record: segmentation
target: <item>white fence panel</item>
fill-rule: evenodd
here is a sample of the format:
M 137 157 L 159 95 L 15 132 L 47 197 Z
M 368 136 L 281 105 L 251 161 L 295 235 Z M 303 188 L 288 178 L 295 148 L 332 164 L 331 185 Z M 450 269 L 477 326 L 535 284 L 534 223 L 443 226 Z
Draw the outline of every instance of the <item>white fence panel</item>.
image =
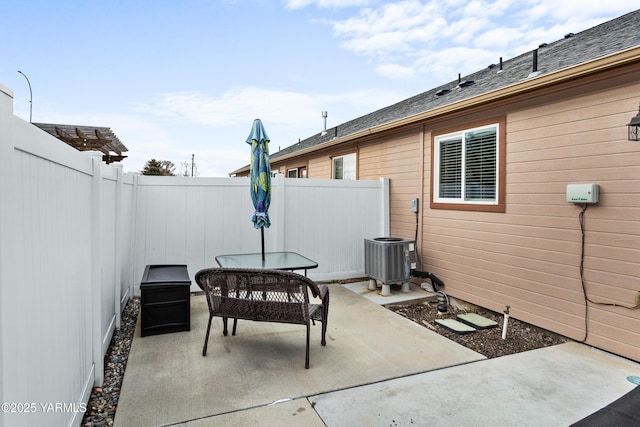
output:
M 249 193 L 249 179 L 243 178 L 138 177 L 136 221 L 134 293 L 139 296 L 139 281 L 146 265 L 161 264 L 187 264 L 192 279 L 199 269 L 216 265 L 214 256 L 226 254 L 261 252 L 261 231 L 254 229 L 251 219 L 254 210 Z M 298 252 L 318 262 L 320 268 L 309 271 L 309 276 L 317 280 L 364 276 L 364 238 L 384 235 L 388 227 L 388 217 L 385 213 L 385 195 L 388 190 L 388 181 L 289 180 L 280 176 L 273 180 L 272 202 L 269 212 L 272 226 L 265 230 L 265 251 L 293 251 Z M 191 290 L 199 290 L 194 282 Z
M 280 213 L 278 227 L 284 227 L 284 249 L 300 253 L 318 262 L 319 268 L 310 272 L 311 276 L 322 280 L 364 276 L 364 238 L 374 237 L 384 235 L 384 229 L 381 199 L 383 182 L 377 181 L 345 181 L 310 179 L 302 180 L 282 179 L 285 185 L 284 198 L 284 212 Z
M 117 223 L 116 230 L 119 234 L 119 240 L 117 244 L 117 266 L 115 270 L 119 275 L 119 282 L 120 290 L 119 301 L 120 313 L 124 308 L 128 301 L 132 296 L 134 278 L 133 277 L 133 253 L 135 210 L 135 182 L 137 177 L 133 175 L 123 174 L 121 170 L 119 171 L 122 181 L 121 192 L 119 196 L 120 209 L 116 209 L 116 215 L 119 215 Z M 118 318 L 118 327 L 120 327 L 119 322 Z
M 196 271 L 202 268 L 215 265 L 214 257 L 219 254 L 228 253 L 239 253 L 260 250 L 259 233 L 255 244 L 256 233 L 250 222 L 250 216 L 253 211 L 248 191 L 248 179 L 238 178 L 146 177 L 140 175 L 137 186 L 137 201 L 135 241 L 135 270 L 134 277 L 138 285 L 146 265 L 163 264 L 187 264 L 192 280 Z M 139 295 L 139 287 L 135 286 L 133 291 Z M 199 290 L 194 282 L 191 290 Z
M 116 218 L 117 214 L 115 210 L 117 205 L 117 172 L 115 168 L 106 166 L 100 162 L 98 164 L 100 171 L 100 182 L 99 219 L 94 216 L 94 227 L 98 227 L 100 251 L 99 259 L 94 258 L 94 262 L 100 262 L 100 270 L 101 298 L 100 302 L 101 316 L 100 331 L 101 337 L 101 352 L 105 355 L 116 325 L 116 277 L 120 275 L 116 273 L 116 235 L 120 231 L 116 229 Z
M 28 402 L 37 403 L 32 414 L 0 413 L 0 424 L 9 426 L 38 425 L 79 425 L 83 414 L 79 411 L 48 413 L 39 405 L 65 403 L 76 409 L 87 400 L 94 381 L 95 357 L 92 346 L 91 267 L 91 214 L 89 201 L 91 197 L 91 161 L 33 126 L 13 116 L 11 110 L 11 116 L 0 119 L 3 166 L 9 169 L 1 178 L 13 188 L 4 187 L 1 194 L 3 214 L 0 218 L 3 242 L 0 309 L 2 320 L 0 324 L 2 343 L 1 349 L 2 401 L 16 404 Z M 11 103 L 11 98 L 1 95 L 0 103 Z M 7 114 L 6 108 L 1 108 L 0 114 Z

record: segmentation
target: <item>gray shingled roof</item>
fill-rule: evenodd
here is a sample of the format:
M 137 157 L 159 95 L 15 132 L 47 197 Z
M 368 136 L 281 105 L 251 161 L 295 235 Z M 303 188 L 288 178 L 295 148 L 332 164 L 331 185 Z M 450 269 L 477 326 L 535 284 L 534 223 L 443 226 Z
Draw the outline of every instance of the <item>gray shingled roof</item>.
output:
M 272 160 L 276 160 L 280 157 L 330 141 L 335 137 L 342 137 L 377 126 L 390 123 L 469 98 L 495 91 L 528 79 L 533 70 L 533 50 L 503 62 L 501 72 L 496 64 L 459 79 L 463 81 L 475 82 L 467 87 L 460 87 L 457 80 L 448 83 L 329 129 L 325 135 L 319 133 L 270 155 Z M 576 34 L 571 33 L 556 42 L 540 45 L 537 50 L 539 75 L 543 75 L 587 62 L 640 45 L 640 9 Z M 450 91 L 438 97 L 436 93 L 444 89 Z

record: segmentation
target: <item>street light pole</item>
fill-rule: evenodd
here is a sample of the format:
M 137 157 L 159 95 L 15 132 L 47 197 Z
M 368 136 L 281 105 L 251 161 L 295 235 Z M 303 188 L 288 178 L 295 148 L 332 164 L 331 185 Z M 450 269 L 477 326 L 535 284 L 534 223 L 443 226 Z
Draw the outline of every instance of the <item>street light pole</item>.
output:
M 24 76 L 27 81 L 29 87 L 30 93 L 30 123 L 32 123 L 32 90 L 30 82 L 28 78 L 22 71 L 18 70 L 18 74 L 19 73 Z

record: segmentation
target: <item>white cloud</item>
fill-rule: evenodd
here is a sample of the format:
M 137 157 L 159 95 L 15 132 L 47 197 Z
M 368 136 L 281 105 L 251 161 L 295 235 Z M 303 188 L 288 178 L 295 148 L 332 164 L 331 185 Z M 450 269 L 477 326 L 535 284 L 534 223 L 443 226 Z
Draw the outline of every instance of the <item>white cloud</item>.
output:
M 283 3 L 287 9 L 302 9 L 309 6 L 313 4 L 317 5 L 320 8 L 345 8 L 357 6 L 365 6 L 371 2 L 368 0 L 284 0 Z
M 308 113 L 308 107 L 312 99 L 310 95 L 294 92 L 265 89 L 253 87 L 236 87 L 216 97 L 197 92 L 180 92 L 168 93 L 159 95 L 157 100 L 151 104 L 139 104 L 138 108 L 169 119 L 177 119 L 186 120 L 200 125 L 217 126 L 231 126 L 242 123 L 250 122 L 256 118 L 284 122 L 297 118 Z
M 382 58 L 386 57 L 397 56 L 398 52 L 403 51 L 407 52 L 411 50 L 410 44 L 407 41 L 405 35 L 398 33 L 382 33 L 373 35 L 369 37 L 361 37 L 348 40 L 341 45 L 346 49 L 362 54 L 366 54 Z
M 586 3 L 580 0 L 569 0 L 561 2 L 554 0 L 474 0 L 470 2 L 465 0 L 402 0 L 404 1 L 377 3 L 362 9 L 356 15 L 331 22 L 334 36 L 341 41 L 340 46 L 347 50 L 368 57 L 376 70 L 382 76 L 395 77 L 416 69 L 418 73 L 432 74 L 435 70 L 464 69 L 467 74 L 480 68 L 470 69 L 470 65 L 482 64 L 479 68 L 496 61 L 498 57 L 511 58 L 544 42 L 554 42 L 568 32 L 579 32 L 632 10 L 627 0 L 618 0 Z M 433 64 L 437 60 L 445 63 Z
M 340 37 L 370 37 L 380 33 L 399 32 L 403 34 L 411 29 L 427 24 L 435 15 L 436 9 L 429 5 L 423 5 L 420 1 L 414 0 L 407 0 L 395 3 L 388 3 L 377 9 L 370 8 L 362 9 L 358 16 L 349 18 L 343 21 L 333 21 L 333 29 L 335 34 Z
M 435 43 L 440 43 L 451 46 L 461 45 L 466 46 L 471 45 L 474 41 L 479 33 L 488 28 L 487 21 L 484 17 L 474 17 L 468 16 L 456 21 L 448 22 L 444 25 L 441 28 Z
M 135 122 L 132 128 L 123 130 L 122 134 L 127 136 L 127 141 L 134 141 L 138 164 L 142 165 L 152 157 L 171 160 L 178 166 L 181 161 L 189 160 L 194 152 L 201 176 L 222 176 L 248 163 L 248 153 L 244 141 L 249 134 L 253 120 L 257 117 L 261 119 L 271 140 L 271 151 L 275 152 L 323 130 L 321 111 L 329 111 L 327 126 L 331 127 L 398 101 L 398 93 L 381 90 L 363 90 L 334 93 L 302 93 L 252 87 L 237 87 L 217 96 L 196 92 L 178 92 L 159 95 L 154 101 L 147 104 L 136 103 L 134 112 L 141 124 L 154 121 L 171 130 L 165 133 L 179 136 L 179 141 L 169 141 L 164 138 L 162 129 L 135 128 Z M 138 171 L 143 166 L 135 166 Z
M 415 69 L 411 67 L 404 66 L 396 64 L 383 64 L 375 68 L 376 72 L 381 75 L 387 77 L 397 79 L 401 79 L 413 77 L 415 74 Z
M 489 30 L 481 33 L 473 39 L 473 46 L 495 52 L 507 52 L 520 41 L 525 41 L 524 39 L 522 30 L 515 28 L 493 28 Z M 523 52 L 513 52 L 514 55 Z M 530 40 L 530 33 L 529 36 L 525 38 Z
M 529 9 L 531 18 L 545 18 L 551 21 L 556 22 L 573 21 L 581 27 L 573 31 L 575 32 L 583 30 L 593 26 L 587 22 L 591 20 L 601 22 L 616 17 L 636 9 L 637 5 L 635 7 L 627 0 L 618 0 L 596 1 L 586 2 L 582 0 L 566 0 L 559 2 L 555 0 L 539 0 L 534 2 L 530 1 L 528 3 L 532 5 Z
M 228 127 L 250 123 L 256 118 L 279 125 L 291 126 L 292 123 L 308 123 L 315 120 L 316 116 L 320 117 L 320 112 L 327 109 L 328 105 L 345 105 L 344 110 L 363 104 L 369 105 L 373 104 L 378 105 L 393 95 L 382 91 L 342 92 L 334 94 L 318 93 L 307 93 L 248 87 L 237 87 L 218 96 L 213 96 L 197 92 L 179 92 L 162 94 L 151 104 L 136 104 L 138 111 L 166 118 L 171 121 L 184 121 L 199 125 L 215 127 Z
M 415 63 L 419 73 L 434 76 L 434 87 L 447 82 L 455 80 L 459 73 L 463 77 L 487 66 L 492 63 L 496 63 L 499 58 L 494 58 L 493 52 L 486 50 L 469 47 L 453 47 L 436 51 L 422 52 L 420 57 Z
M 501 16 L 512 6 L 517 3 L 512 0 L 482 1 L 480 0 L 475 0 L 466 4 L 463 9 L 465 16 L 482 17 Z

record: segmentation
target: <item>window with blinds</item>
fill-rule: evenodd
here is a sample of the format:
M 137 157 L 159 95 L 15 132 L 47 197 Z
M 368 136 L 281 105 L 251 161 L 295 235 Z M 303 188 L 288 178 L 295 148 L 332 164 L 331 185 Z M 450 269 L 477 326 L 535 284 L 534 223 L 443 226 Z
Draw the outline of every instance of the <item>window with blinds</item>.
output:
M 440 179 L 439 184 L 439 198 L 453 198 L 458 199 L 461 197 L 462 173 L 462 138 L 453 138 L 455 139 L 444 140 L 439 143 L 440 168 L 439 175 Z
M 436 202 L 451 203 L 470 203 L 493 204 L 497 203 L 497 193 L 498 173 L 497 169 L 498 149 L 498 124 L 439 136 L 434 139 L 436 156 L 434 164 L 436 169 L 434 176 L 437 182 L 434 188 L 436 193 L 434 198 Z

